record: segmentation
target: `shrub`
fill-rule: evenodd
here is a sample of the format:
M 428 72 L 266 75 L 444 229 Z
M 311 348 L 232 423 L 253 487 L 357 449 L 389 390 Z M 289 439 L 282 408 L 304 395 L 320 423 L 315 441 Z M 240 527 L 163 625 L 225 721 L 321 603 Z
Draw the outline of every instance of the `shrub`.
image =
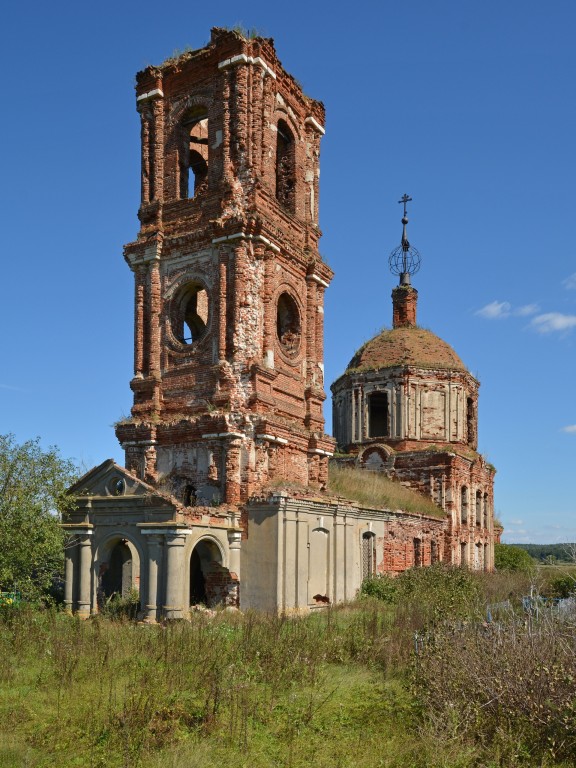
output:
M 380 575 L 372 577 L 363 580 L 360 590 L 360 597 L 372 597 L 386 603 L 393 604 L 397 602 L 398 594 L 398 580 L 386 575 Z
M 100 614 L 114 620 L 135 619 L 140 608 L 140 602 L 138 590 L 133 587 L 125 596 L 115 593 L 104 602 L 100 609 Z
M 457 733 L 459 738 L 475 744 L 491 758 L 490 765 L 556 765 L 563 760 L 572 766 L 576 760 L 576 704 L 574 696 L 574 682 L 576 678 L 576 637 L 571 626 L 547 613 L 539 622 L 519 620 L 513 617 L 493 625 L 469 624 L 458 627 L 447 622 L 430 635 L 420 647 L 413 671 L 414 690 L 420 701 L 429 727 L 441 738 L 449 738 Z
M 564 573 L 550 579 L 548 586 L 547 591 L 551 597 L 564 598 L 568 598 L 576 592 L 576 575 L 573 573 Z
M 426 568 L 413 568 L 404 572 L 398 577 L 401 594 L 405 599 L 420 603 L 426 614 L 431 618 L 440 618 L 447 615 L 455 617 L 463 617 L 469 615 L 477 606 L 481 593 L 480 582 L 476 575 L 467 569 L 440 563 Z
M 446 615 L 462 617 L 471 613 L 479 604 L 481 592 L 481 584 L 477 576 L 467 569 L 440 563 L 426 568 L 413 568 L 405 571 L 394 578 L 386 575 L 376 576 L 363 581 L 360 592 L 362 597 L 373 597 L 388 604 L 402 603 L 419 609 L 424 620 L 439 618 Z

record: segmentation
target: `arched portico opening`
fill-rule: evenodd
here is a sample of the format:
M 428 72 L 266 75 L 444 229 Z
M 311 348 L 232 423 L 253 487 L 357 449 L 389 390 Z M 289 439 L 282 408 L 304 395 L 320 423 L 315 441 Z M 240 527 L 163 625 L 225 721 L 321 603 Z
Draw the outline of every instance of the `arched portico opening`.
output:
M 214 579 L 223 571 L 222 564 L 222 554 L 218 545 L 210 539 L 201 539 L 193 548 L 190 561 L 190 605 L 202 604 L 210 606 L 216 602 L 214 592 Z
M 140 591 L 140 559 L 138 551 L 134 544 L 126 538 L 113 538 L 106 543 L 100 563 L 98 574 L 98 601 L 100 608 L 114 596 L 122 598 L 128 597 L 133 589 Z

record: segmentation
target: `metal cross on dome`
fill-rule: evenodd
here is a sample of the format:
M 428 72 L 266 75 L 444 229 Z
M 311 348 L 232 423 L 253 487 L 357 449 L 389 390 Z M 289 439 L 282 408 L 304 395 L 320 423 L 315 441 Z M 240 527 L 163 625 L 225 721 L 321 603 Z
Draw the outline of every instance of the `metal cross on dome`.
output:
M 404 207 L 403 216 L 405 218 L 407 214 L 407 209 L 406 207 L 407 203 L 412 201 L 411 197 L 405 193 L 399 202 L 401 204 L 403 203 Z
M 407 203 L 412 201 L 412 198 L 405 193 L 398 202 L 403 205 L 403 215 L 402 219 L 403 229 L 400 247 L 394 248 L 389 257 L 389 268 L 392 273 L 400 277 L 399 285 L 410 285 L 410 276 L 414 274 L 419 270 L 421 261 L 420 255 L 416 248 L 410 245 L 407 236 L 407 226 L 408 222 L 407 213 Z

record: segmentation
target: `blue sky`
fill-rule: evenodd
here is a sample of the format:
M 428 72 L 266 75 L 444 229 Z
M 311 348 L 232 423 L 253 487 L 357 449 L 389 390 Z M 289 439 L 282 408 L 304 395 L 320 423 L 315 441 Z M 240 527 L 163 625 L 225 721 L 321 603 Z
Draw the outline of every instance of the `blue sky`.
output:
M 498 469 L 495 508 L 506 527 L 506 540 L 542 543 L 576 539 L 576 496 L 573 486 L 576 450 L 575 363 L 576 337 L 576 152 L 575 48 L 576 6 L 573 2 L 430 0 L 367 2 L 216 3 L 127 1 L 9 3 L 1 15 L 0 61 L 4 75 L 0 126 L 2 258 L 0 432 L 14 432 L 20 441 L 37 435 L 88 468 L 108 457 L 123 461 L 111 424 L 131 409 L 129 383 L 132 373 L 132 276 L 122 257 L 122 245 L 136 238 L 139 197 L 139 124 L 133 89 L 135 71 L 187 47 L 199 48 L 208 41 L 210 27 L 242 25 L 274 38 L 279 58 L 310 96 L 323 100 L 328 111 L 321 160 L 321 251 L 336 274 L 326 300 L 326 379 L 328 384 L 342 373 L 357 347 L 391 321 L 390 293 L 395 281 L 386 268 L 389 251 L 400 242 L 401 194 L 411 194 L 409 236 L 422 255 L 422 268 L 413 281 L 419 292 L 419 322 L 450 342 L 480 381 L 480 449 Z

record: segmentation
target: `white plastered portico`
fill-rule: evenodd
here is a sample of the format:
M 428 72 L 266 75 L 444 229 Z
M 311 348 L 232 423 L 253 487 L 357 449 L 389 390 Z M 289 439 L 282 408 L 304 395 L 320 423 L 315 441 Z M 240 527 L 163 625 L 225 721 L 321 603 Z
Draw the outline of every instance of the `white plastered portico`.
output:
M 77 498 L 76 508 L 63 525 L 69 537 L 66 553 L 65 603 L 68 609 L 83 617 L 95 614 L 113 594 L 126 595 L 131 589 L 138 592 L 141 618 L 151 622 L 164 618 L 181 618 L 187 615 L 190 605 L 195 601 L 236 604 L 240 564 L 240 531 L 234 514 L 215 514 L 208 508 L 196 508 L 194 518 L 186 519 L 175 500 L 161 494 L 109 459 L 86 475 L 70 490 Z

